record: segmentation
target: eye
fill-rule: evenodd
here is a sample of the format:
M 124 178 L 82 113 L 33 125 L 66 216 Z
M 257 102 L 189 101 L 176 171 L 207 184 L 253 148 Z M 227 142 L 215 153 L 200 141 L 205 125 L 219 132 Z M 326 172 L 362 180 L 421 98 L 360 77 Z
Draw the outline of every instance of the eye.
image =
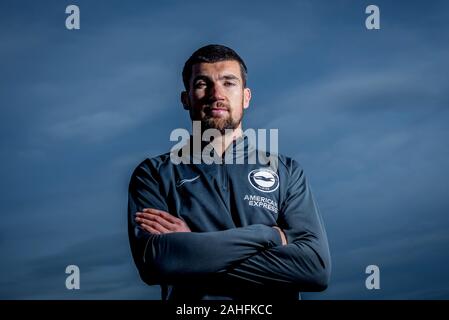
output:
M 206 83 L 204 82 L 197 82 L 194 86 L 195 89 L 200 89 L 205 87 L 206 85 Z
M 233 82 L 227 81 L 224 83 L 224 85 L 230 87 L 228 86 L 233 86 L 237 85 Z

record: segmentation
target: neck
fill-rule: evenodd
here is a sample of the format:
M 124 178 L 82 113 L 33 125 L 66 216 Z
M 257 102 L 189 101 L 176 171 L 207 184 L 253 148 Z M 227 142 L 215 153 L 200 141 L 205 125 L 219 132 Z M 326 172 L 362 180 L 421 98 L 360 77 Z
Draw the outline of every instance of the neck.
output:
M 237 139 L 243 135 L 241 127 L 241 125 L 238 125 L 240 126 L 233 130 L 228 133 L 226 133 L 215 138 L 211 143 L 213 146 L 215 151 L 218 155 L 222 156 L 225 151 L 233 141 Z
M 210 143 L 213 147 L 216 153 L 220 156 L 222 156 L 225 151 L 233 141 L 243 136 L 242 126 L 241 122 L 236 129 L 232 130 L 225 130 L 226 132 L 224 134 L 216 136 Z M 201 137 L 203 137 L 204 130 L 201 130 Z M 194 127 L 193 130 L 195 129 Z

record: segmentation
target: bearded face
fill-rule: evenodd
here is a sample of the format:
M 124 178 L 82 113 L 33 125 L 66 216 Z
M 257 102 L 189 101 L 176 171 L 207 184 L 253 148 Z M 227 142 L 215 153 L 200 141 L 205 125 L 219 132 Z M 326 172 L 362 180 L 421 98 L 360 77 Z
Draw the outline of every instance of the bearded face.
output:
M 189 111 L 192 121 L 201 121 L 203 130 L 211 128 L 219 130 L 223 135 L 226 129 L 234 130 L 241 127 L 241 122 L 243 117 L 244 109 L 248 107 L 250 98 L 250 92 L 248 88 L 244 88 L 239 63 L 233 60 L 229 61 L 222 61 L 214 63 L 201 63 L 193 65 L 189 92 L 184 95 L 182 99 L 184 104 Z
M 235 115 L 231 112 L 231 108 L 228 103 L 220 102 L 214 102 L 210 104 L 205 106 L 203 110 L 204 116 L 200 119 L 202 128 L 207 129 L 215 129 L 219 130 L 223 135 L 226 129 L 230 129 L 234 130 L 240 126 L 243 116 L 243 109 L 244 108 L 240 107 L 242 111 Z M 243 105 L 243 101 L 241 104 Z

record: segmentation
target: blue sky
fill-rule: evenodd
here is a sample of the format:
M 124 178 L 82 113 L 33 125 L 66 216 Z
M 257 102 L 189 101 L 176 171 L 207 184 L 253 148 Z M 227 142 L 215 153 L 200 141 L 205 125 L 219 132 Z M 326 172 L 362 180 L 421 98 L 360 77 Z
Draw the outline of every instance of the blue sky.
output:
M 253 98 L 244 123 L 245 128 L 279 128 L 280 151 L 298 160 L 306 170 L 326 224 L 333 262 L 332 280 L 326 292 L 304 294 L 305 299 L 449 299 L 449 275 L 446 271 L 449 260 L 449 195 L 447 184 L 449 177 L 449 81 L 449 39 L 448 20 L 449 4 L 445 1 L 225 1 L 168 1 L 152 3 L 148 1 L 9 1 L 0 2 L 0 71 L 0 157 L 0 253 L 0 299 L 159 299 L 159 289 L 142 284 L 131 259 L 126 230 L 127 186 L 131 172 L 142 159 L 166 152 L 172 145 L 168 137 L 173 128 L 190 127 L 188 117 L 178 100 L 182 89 L 181 70 L 184 62 L 195 49 L 208 43 L 220 43 L 234 48 L 246 61 Z M 65 287 L 65 266 L 77 264 L 81 271 L 81 290 L 69 292 Z M 81 30 L 70 31 L 65 28 L 65 6 L 78 4 L 81 11 Z M 369 31 L 365 28 L 365 7 L 370 4 L 378 5 L 381 12 L 381 30 Z M 379 265 L 381 274 L 381 290 L 365 289 L 365 267 L 371 264 Z

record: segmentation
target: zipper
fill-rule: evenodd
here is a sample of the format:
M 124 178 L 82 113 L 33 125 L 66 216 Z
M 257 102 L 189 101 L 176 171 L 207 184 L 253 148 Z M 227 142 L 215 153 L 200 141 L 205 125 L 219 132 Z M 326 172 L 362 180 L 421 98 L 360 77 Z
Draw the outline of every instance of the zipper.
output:
M 222 163 L 220 165 L 222 169 L 223 185 L 223 189 L 226 191 L 228 191 L 228 176 L 224 161 L 224 159 L 222 159 Z

